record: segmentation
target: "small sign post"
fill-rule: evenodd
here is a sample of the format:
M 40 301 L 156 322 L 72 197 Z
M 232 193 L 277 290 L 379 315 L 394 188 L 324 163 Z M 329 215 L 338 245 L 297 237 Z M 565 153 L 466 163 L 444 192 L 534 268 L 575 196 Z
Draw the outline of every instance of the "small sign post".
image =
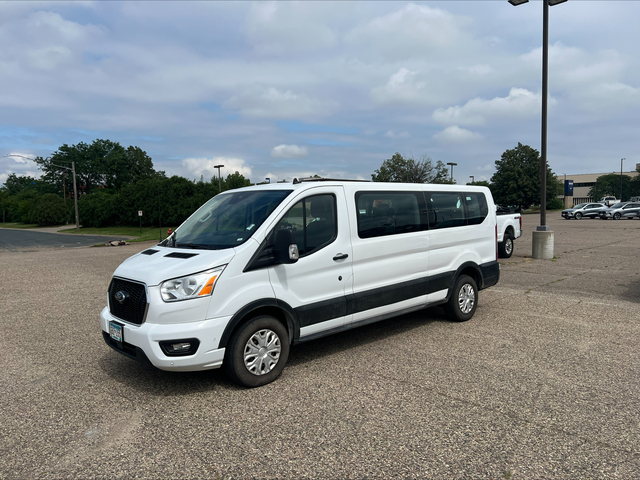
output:
M 140 234 L 141 232 L 141 222 L 142 214 L 143 214 L 142 210 L 139 210 L 138 213 L 140 225 Z

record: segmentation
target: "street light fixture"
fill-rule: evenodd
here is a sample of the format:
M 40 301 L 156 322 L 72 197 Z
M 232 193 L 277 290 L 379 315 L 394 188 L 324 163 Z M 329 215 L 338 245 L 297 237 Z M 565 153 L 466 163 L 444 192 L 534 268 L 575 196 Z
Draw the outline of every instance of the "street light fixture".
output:
M 549 233 L 550 228 L 546 223 L 546 190 L 547 184 L 546 180 L 547 166 L 547 114 L 548 92 L 548 25 L 549 21 L 548 16 L 548 12 L 549 6 L 555 6 L 568 0 L 543 0 L 543 50 L 542 73 L 542 122 L 541 145 L 541 162 L 540 169 L 541 181 L 540 224 L 535 230 Z M 533 258 L 553 258 L 553 236 L 551 232 L 547 238 L 548 242 L 543 242 L 542 250 L 547 250 L 541 257 L 537 257 L 536 238 L 534 235 Z M 518 6 L 528 2 L 528 0 L 508 0 L 511 5 Z
M 218 169 L 219 183 L 219 193 L 221 193 L 221 176 L 220 169 L 224 167 L 224 165 L 217 165 L 213 167 Z
M 76 231 L 79 232 L 79 221 L 77 199 L 77 189 L 75 167 L 75 162 L 71 161 L 72 167 L 68 167 L 54 164 L 50 162 L 50 165 L 67 170 L 71 170 L 73 174 L 74 196 L 75 217 Z M 29 157 L 18 154 L 8 154 L 4 157 L 18 157 L 30 160 L 34 160 L 34 158 Z M 66 198 L 65 201 L 66 204 Z
M 451 166 L 451 180 L 453 183 L 453 167 L 458 165 L 456 164 L 458 163 L 450 162 L 446 162 L 448 163 L 446 164 Z
M 472 174 L 470 177 L 472 182 L 470 183 L 474 184 L 475 182 L 475 178 Z

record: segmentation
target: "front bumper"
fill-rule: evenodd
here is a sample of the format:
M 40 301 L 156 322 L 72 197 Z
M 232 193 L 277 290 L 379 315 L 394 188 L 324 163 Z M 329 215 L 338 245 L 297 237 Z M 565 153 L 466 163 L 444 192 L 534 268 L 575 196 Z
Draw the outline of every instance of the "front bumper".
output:
M 231 317 L 223 317 L 195 322 L 175 324 L 154 324 L 147 321 L 141 325 L 135 325 L 122 321 L 112 315 L 106 306 L 100 314 L 100 322 L 104 339 L 109 346 L 120 353 L 134 359 L 144 362 L 148 361 L 154 366 L 162 370 L 173 371 L 197 371 L 217 368 L 221 367 L 224 359 L 225 349 L 218 347 L 224 329 Z M 173 341 L 187 338 L 198 338 L 200 344 L 195 354 L 187 356 L 166 356 L 160 346 L 160 341 Z M 109 321 L 114 321 L 122 325 L 123 342 L 114 342 L 109 335 Z

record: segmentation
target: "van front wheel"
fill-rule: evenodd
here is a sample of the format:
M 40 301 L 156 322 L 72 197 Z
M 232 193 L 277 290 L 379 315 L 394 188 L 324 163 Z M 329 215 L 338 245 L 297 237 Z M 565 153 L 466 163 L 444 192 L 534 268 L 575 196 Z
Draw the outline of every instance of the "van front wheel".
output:
M 451 321 L 460 322 L 466 321 L 472 318 L 477 307 L 478 297 L 478 289 L 475 281 L 471 276 L 463 275 L 457 281 L 446 305 L 445 310 Z
M 273 317 L 264 315 L 253 318 L 233 334 L 227 347 L 224 364 L 226 372 L 232 380 L 246 387 L 252 388 L 268 384 L 277 378 L 283 370 L 288 358 L 289 350 L 289 340 L 287 331 L 283 324 Z

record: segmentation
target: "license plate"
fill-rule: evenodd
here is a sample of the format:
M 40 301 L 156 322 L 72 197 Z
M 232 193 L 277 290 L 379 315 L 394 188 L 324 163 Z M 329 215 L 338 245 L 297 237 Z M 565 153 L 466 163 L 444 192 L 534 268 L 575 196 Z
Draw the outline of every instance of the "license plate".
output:
M 117 342 L 123 342 L 123 326 L 117 323 L 111 321 L 110 323 L 109 321 L 109 332 L 111 339 L 112 339 Z

